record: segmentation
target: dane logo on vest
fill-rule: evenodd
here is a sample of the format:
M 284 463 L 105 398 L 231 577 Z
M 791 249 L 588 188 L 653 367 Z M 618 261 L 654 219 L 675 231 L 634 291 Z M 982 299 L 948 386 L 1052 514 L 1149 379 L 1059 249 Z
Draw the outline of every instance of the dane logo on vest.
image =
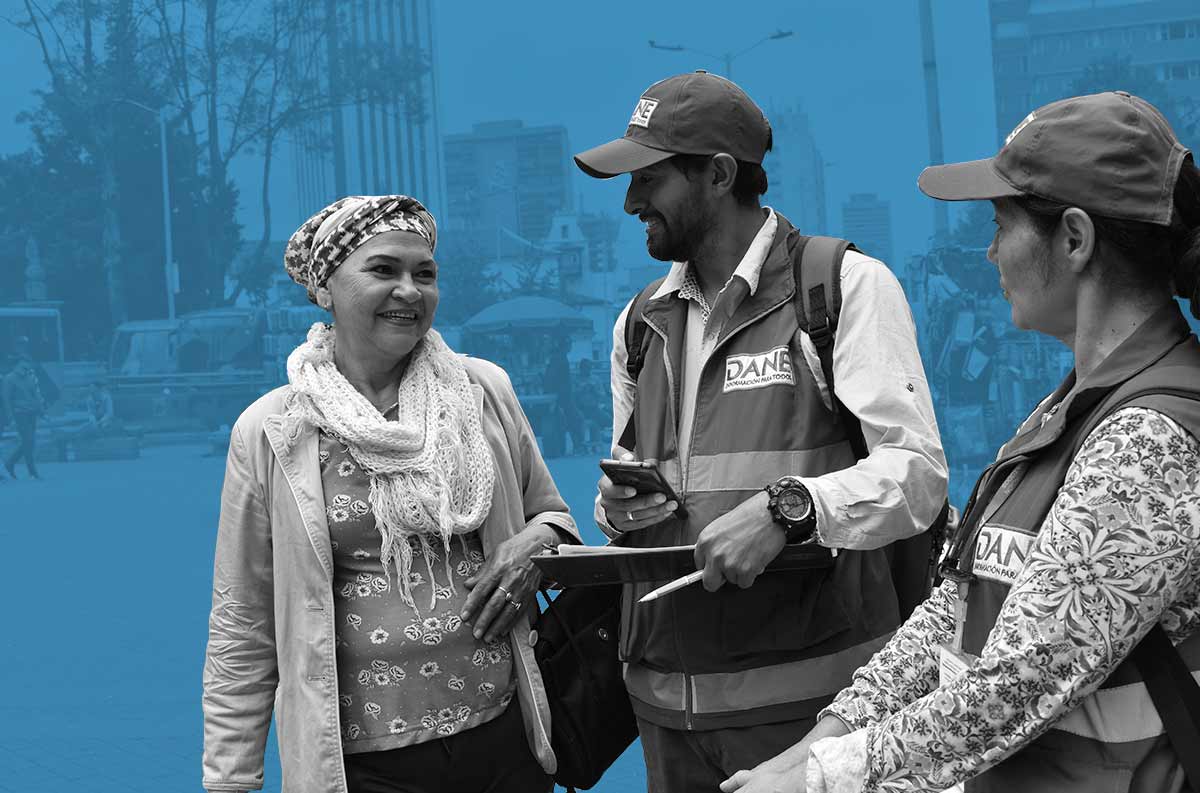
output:
M 723 392 L 760 388 L 776 384 L 795 385 L 789 352 L 787 346 L 780 346 L 766 352 L 750 354 L 731 355 L 726 358 L 726 373 Z
M 978 578 L 991 580 L 1007 585 L 1012 585 L 1025 565 L 1027 557 L 1035 539 L 1035 535 L 997 525 L 984 525 L 978 535 L 973 571 Z
M 659 104 L 658 100 L 647 98 L 641 98 L 637 104 L 630 120 L 629 125 L 636 125 L 644 128 L 648 128 L 651 117 L 654 111 Z

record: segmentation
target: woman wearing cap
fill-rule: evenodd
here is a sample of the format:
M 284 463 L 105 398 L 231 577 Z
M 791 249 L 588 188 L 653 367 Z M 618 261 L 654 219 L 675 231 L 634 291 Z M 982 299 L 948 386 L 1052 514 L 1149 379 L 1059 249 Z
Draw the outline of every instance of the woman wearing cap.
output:
M 1129 94 L 1109 93 L 1062 100 L 1031 113 L 993 159 L 927 169 L 919 181 L 923 192 L 945 200 L 992 199 L 997 233 L 988 251 L 1018 327 L 1053 335 L 1073 350 L 1075 367 L 1060 387 L 1042 401 L 980 478 L 943 566 L 946 581 L 835 699 L 806 740 L 751 771 L 742 771 L 721 785 L 723 791 L 939 791 L 966 780 L 967 791 L 1151 791 L 1165 793 L 1188 789 L 1184 771 L 1200 747 L 1174 745 L 1162 726 L 1200 666 L 1200 350 L 1172 295 L 1190 298 L 1192 314 L 1200 314 L 1200 173 L 1157 109 Z M 1151 698 L 1143 681 L 1167 677 L 1167 697 Z
M 318 322 L 288 359 L 288 384 L 262 397 L 241 416 L 232 430 L 217 541 L 210 633 L 204 675 L 204 786 L 212 792 L 262 787 L 264 744 L 274 711 L 285 792 L 547 791 L 556 762 L 549 746 L 545 696 L 532 652 L 537 572 L 528 560 L 545 543 L 578 542 L 575 526 L 555 488 L 506 374 L 492 363 L 456 355 L 431 326 L 438 303 L 435 220 L 416 200 L 403 196 L 345 197 L 315 215 L 290 238 L 285 255 L 286 271 L 336 320 L 332 327 Z

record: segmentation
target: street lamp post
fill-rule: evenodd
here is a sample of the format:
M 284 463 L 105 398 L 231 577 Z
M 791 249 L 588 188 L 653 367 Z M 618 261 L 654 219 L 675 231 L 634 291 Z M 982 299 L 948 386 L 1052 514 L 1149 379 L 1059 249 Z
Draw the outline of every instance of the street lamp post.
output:
M 163 205 L 164 251 L 165 256 L 164 271 L 166 283 L 167 311 L 168 319 L 174 320 L 176 315 L 175 296 L 179 288 L 177 271 L 173 257 L 172 224 L 168 154 L 167 147 L 167 109 L 165 105 L 156 110 L 133 100 L 121 98 L 116 101 L 136 107 L 157 117 L 159 127 Z
M 794 35 L 792 31 L 777 30 L 776 32 L 767 36 L 738 52 L 726 52 L 719 55 L 689 47 L 678 45 L 661 44 L 653 40 L 649 40 L 649 46 L 654 49 L 679 52 L 693 52 L 714 60 L 723 62 L 724 66 L 725 78 L 732 80 L 732 66 L 734 60 L 749 52 L 767 41 L 784 39 Z

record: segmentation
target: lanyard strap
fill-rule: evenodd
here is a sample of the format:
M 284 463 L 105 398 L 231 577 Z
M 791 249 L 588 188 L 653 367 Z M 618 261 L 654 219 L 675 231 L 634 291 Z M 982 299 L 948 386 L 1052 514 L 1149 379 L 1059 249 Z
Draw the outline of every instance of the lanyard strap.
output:
M 957 550 L 957 554 L 953 560 L 948 559 L 942 575 L 956 582 L 956 594 L 954 608 L 955 629 L 954 636 L 954 651 L 962 651 L 967 613 L 967 604 L 971 584 L 973 580 L 974 546 L 980 530 L 988 522 L 1021 482 L 1028 468 L 1028 461 L 1022 461 L 1011 469 L 983 508 L 979 520 L 971 525 L 967 538 Z

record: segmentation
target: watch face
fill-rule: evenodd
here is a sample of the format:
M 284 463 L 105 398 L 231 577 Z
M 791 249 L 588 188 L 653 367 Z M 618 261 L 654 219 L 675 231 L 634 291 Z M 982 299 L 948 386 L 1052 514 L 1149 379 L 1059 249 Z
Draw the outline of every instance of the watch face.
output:
M 777 500 L 777 507 L 781 516 L 790 521 L 798 521 L 806 518 L 811 506 L 810 500 L 804 492 L 797 489 L 788 488 L 779 493 Z

